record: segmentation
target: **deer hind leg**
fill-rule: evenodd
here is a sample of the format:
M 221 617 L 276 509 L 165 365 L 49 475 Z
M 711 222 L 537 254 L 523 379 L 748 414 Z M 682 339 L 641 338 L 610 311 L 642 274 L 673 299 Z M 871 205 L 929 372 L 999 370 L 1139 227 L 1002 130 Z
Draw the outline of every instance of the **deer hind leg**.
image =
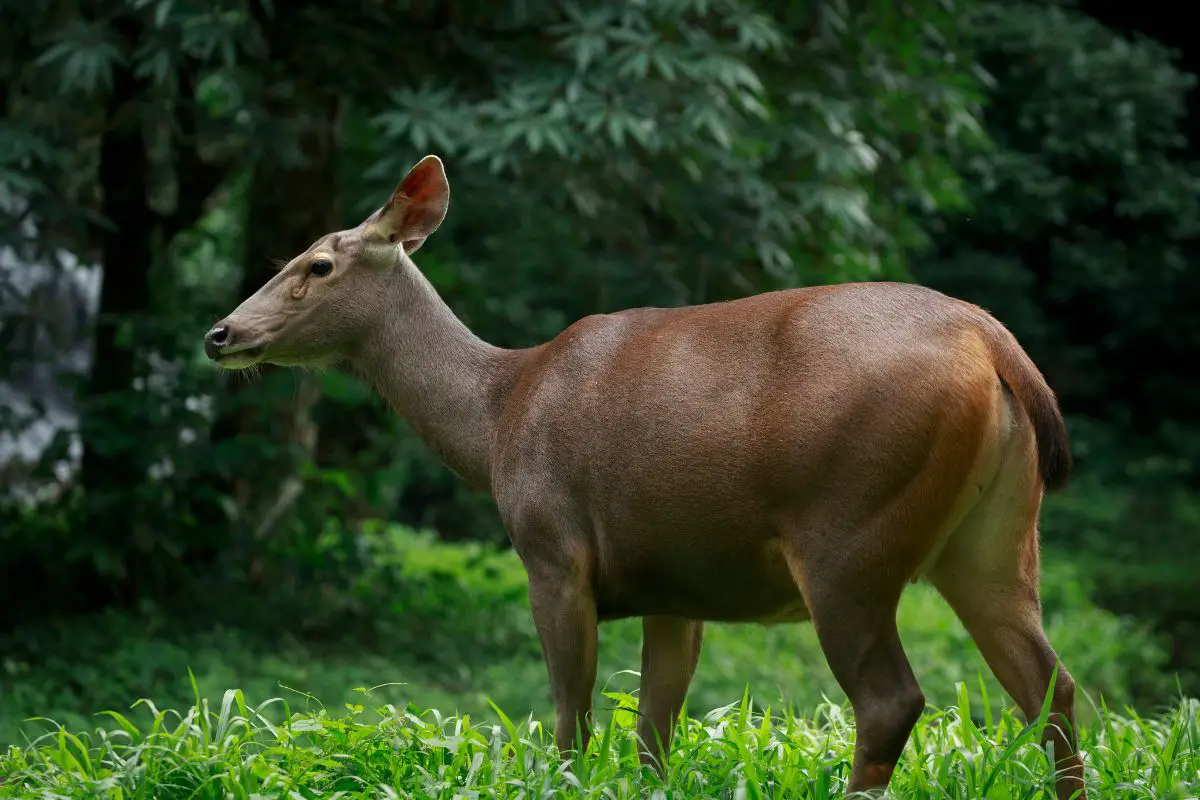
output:
M 638 733 L 642 741 L 641 761 L 656 764 L 661 772 L 665 771 L 675 724 L 680 713 L 700 656 L 703 632 L 702 621 L 647 615 L 643 620 L 643 641 Z
M 851 702 L 856 717 L 856 743 L 848 792 L 881 791 L 887 786 L 910 735 L 926 704 L 901 643 L 896 624 L 896 610 L 906 578 L 897 572 L 890 579 L 849 563 L 809 565 L 786 547 L 790 567 L 804 595 L 822 649 L 835 678 Z
M 596 603 L 590 585 L 577 570 L 547 570 L 543 577 L 538 570 L 530 570 L 530 597 L 533 615 L 543 650 L 556 709 L 555 740 L 561 754 L 566 758 L 579 744 L 579 753 L 585 753 L 592 733 L 590 729 L 592 696 L 596 680 L 598 625 Z
M 1071 674 L 1062 666 L 1043 629 L 1038 583 L 1039 561 L 1036 525 L 1027 513 L 1015 522 L 1002 512 L 988 516 L 989 506 L 985 501 L 956 534 L 930 574 L 930 580 L 955 611 L 1001 684 L 1017 703 L 1028 721 L 1037 718 L 1054 677 L 1045 741 L 1053 742 L 1056 764 L 1056 789 L 1058 800 L 1086 800 L 1083 763 L 1078 750 L 1074 712 L 1075 688 Z

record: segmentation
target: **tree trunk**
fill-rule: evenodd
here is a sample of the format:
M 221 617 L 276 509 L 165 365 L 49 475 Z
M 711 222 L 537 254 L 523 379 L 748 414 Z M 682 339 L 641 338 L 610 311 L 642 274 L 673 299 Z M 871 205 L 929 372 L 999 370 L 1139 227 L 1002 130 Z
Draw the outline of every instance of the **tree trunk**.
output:
M 103 273 L 94 337 L 92 370 L 81 396 L 80 433 L 84 447 L 79 481 L 86 495 L 89 523 L 86 544 L 98 574 L 114 580 L 101 593 L 116 592 L 119 581 L 127 576 L 127 565 L 115 545 L 127 534 L 131 520 L 130 491 L 144 482 L 149 464 L 136 434 L 138 414 L 134 384 L 140 370 L 136 334 L 138 320 L 146 313 L 150 300 L 150 280 L 156 219 L 147 199 L 147 180 L 150 166 L 137 102 L 147 88 L 129 67 L 119 66 L 114 69 L 112 93 L 106 109 L 107 122 L 100 148 L 99 181 L 104 195 L 100 211 L 107 223 L 98 231 Z

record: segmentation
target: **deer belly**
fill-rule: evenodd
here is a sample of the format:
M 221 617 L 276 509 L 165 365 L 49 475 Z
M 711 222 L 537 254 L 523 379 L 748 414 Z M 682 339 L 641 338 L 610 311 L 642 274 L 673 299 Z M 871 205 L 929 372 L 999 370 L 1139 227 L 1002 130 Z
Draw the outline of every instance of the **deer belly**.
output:
M 753 622 L 765 624 L 807 620 L 809 615 L 803 599 L 780 551 L 777 539 L 737 548 L 717 548 L 702 552 L 662 553 L 644 552 L 631 558 L 602 558 L 596 586 L 598 613 L 602 619 L 650 615 L 672 616 L 718 622 Z

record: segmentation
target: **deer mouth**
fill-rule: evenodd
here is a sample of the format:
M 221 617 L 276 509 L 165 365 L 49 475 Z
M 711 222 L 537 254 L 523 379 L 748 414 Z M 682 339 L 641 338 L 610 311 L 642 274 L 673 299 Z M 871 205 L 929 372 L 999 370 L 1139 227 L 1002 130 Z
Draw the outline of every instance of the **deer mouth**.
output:
M 243 347 L 226 350 L 213 357 L 213 361 L 221 368 L 234 370 L 248 368 L 260 363 L 266 346 L 260 345 L 252 345 Z

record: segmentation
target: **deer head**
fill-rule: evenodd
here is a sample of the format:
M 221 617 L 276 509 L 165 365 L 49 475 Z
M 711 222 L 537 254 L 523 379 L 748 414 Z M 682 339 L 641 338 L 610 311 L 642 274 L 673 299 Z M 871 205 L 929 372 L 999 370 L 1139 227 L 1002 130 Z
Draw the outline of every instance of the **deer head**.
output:
M 282 270 L 204 336 L 205 353 L 224 369 L 244 369 L 264 362 L 284 366 L 328 366 L 349 358 L 377 325 L 397 286 L 398 272 L 417 269 L 409 257 L 439 227 L 447 212 L 450 191 L 443 164 L 437 156 L 428 155 L 415 165 L 396 188 L 386 204 L 353 229 L 326 234 L 288 262 Z

